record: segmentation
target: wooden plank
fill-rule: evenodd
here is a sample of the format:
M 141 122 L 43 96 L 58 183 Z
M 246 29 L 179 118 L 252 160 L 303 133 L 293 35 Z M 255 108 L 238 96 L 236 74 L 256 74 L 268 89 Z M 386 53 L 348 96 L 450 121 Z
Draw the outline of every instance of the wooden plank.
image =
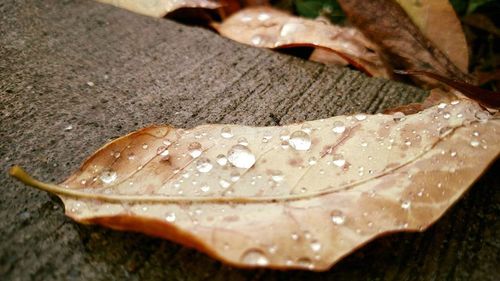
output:
M 377 240 L 347 258 L 327 273 L 265 271 L 246 271 L 225 266 L 202 254 L 169 242 L 138 234 L 117 232 L 99 227 L 79 225 L 64 217 L 60 200 L 15 182 L 5 175 L 11 164 L 20 164 L 42 180 L 59 182 L 75 170 L 84 159 L 108 140 L 151 124 L 170 124 L 187 127 L 208 123 L 234 123 L 252 125 L 275 125 L 356 112 L 380 112 L 385 108 L 421 100 L 426 93 L 418 89 L 382 79 L 371 79 L 348 69 L 328 67 L 269 51 L 244 46 L 219 37 L 210 31 L 181 25 L 168 20 L 147 18 L 91 1 L 18 1 L 8 0 L 0 4 L 0 162 L 2 172 L 0 183 L 3 193 L 0 199 L 0 280 L 112 280 L 117 279 L 152 280 L 325 280 L 499 280 L 498 264 L 500 241 L 498 215 L 500 196 L 493 169 L 441 220 L 429 230 L 420 234 L 397 234 Z

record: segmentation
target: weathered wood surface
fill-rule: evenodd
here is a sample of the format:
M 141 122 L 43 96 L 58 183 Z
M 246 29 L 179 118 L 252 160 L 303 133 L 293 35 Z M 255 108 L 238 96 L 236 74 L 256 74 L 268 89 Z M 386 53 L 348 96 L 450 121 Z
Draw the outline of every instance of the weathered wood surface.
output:
M 200 28 L 188 27 L 166 20 L 148 18 L 90 1 L 17 1 L 9 0 L 0 2 L 0 189 L 0 280 L 322 280 L 500 280 L 500 198 L 497 163 L 483 177 L 440 221 L 424 233 L 395 234 L 376 240 L 345 259 L 328 272 L 320 273 L 261 270 L 240 270 L 223 265 L 200 253 L 169 242 L 139 234 L 118 232 L 95 226 L 78 225 L 65 217 L 59 199 L 27 187 L 7 177 L 7 171 L 11 164 L 20 164 L 37 177 L 47 181 L 60 182 L 88 156 L 108 140 L 148 125 L 165 123 L 186 127 L 207 123 L 234 123 L 254 125 L 274 125 L 356 112 L 377 112 L 392 106 L 420 100 L 426 95 L 423 91 L 393 82 L 367 78 L 355 71 L 324 66 L 273 52 L 239 45 Z

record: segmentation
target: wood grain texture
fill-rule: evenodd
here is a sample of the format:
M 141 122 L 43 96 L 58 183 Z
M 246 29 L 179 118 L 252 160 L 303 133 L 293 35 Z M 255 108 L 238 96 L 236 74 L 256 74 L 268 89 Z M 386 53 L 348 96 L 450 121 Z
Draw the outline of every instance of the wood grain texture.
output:
M 371 79 L 348 69 L 328 67 L 273 52 L 239 45 L 200 28 L 187 27 L 167 20 L 148 18 L 91 1 L 17 1 L 10 0 L 0 3 L 0 177 L 0 280 L 369 280 L 499 280 L 500 246 L 500 196 L 498 179 L 499 161 L 439 222 L 424 233 L 396 234 L 372 242 L 324 273 L 241 270 L 229 267 L 190 249 L 139 234 L 118 232 L 94 226 L 79 225 L 64 216 L 60 201 L 44 193 L 29 188 L 7 177 L 7 170 L 13 163 L 20 164 L 42 180 L 60 182 L 79 166 L 84 159 L 108 140 L 152 124 L 169 124 L 186 127 L 207 123 L 233 123 L 251 125 L 275 125 L 356 112 L 379 112 L 386 108 L 421 100 L 427 93 L 414 88 L 381 79 Z

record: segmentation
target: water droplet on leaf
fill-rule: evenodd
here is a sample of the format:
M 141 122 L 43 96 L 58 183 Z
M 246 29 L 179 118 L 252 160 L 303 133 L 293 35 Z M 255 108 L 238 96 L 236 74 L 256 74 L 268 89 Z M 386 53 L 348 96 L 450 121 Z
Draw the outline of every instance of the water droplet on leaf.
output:
M 103 183 L 108 184 L 112 183 L 113 182 L 117 179 L 117 174 L 115 171 L 109 170 L 105 170 L 107 171 L 103 171 L 99 177 L 99 178 Z
M 225 166 L 227 163 L 227 158 L 222 154 L 218 154 L 216 158 L 216 162 L 221 166 Z
M 338 210 L 334 210 L 330 213 L 331 219 L 331 220 L 334 224 L 338 225 L 342 225 L 345 221 L 346 218 L 342 212 L 343 211 Z
M 305 132 L 301 130 L 302 131 L 296 131 L 292 133 L 288 142 L 290 146 L 296 150 L 303 151 L 307 150 L 310 148 L 311 144 L 311 139 L 309 135 Z
M 198 159 L 196 162 L 196 168 L 199 172 L 204 173 L 205 173 L 209 172 L 212 168 L 213 166 L 208 158 L 203 157 L 203 158 Z
M 312 250 L 312 251 L 317 252 L 321 250 L 321 243 L 319 241 L 315 240 L 313 240 L 310 245 Z
M 393 120 L 396 122 L 404 121 L 405 119 L 405 114 L 402 112 L 397 112 L 393 114 Z
M 248 168 L 252 167 L 255 163 L 256 159 L 254 154 L 250 151 L 248 147 L 244 146 L 245 145 L 237 144 L 239 145 L 234 145 L 228 152 L 227 156 L 227 160 L 233 165 L 238 168 Z
M 171 212 L 172 213 L 168 213 L 165 217 L 165 220 L 168 222 L 174 222 L 176 220 L 176 216 L 175 213 Z
M 356 114 L 354 117 L 356 120 L 361 121 L 365 120 L 367 117 L 365 114 L 361 114 L 360 112 L 360 114 Z
M 201 148 L 202 148 L 201 144 L 198 142 L 191 142 L 188 147 L 188 151 L 189 155 L 193 158 L 196 158 L 200 156 L 202 152 Z
M 339 134 L 343 133 L 346 129 L 345 124 L 341 121 L 335 121 L 333 124 L 333 126 L 332 131 L 337 134 Z
M 222 138 L 228 139 L 233 137 L 233 135 L 231 129 L 231 128 L 226 126 L 222 128 L 220 133 Z
M 346 161 L 343 156 L 344 155 L 339 154 L 335 154 L 333 155 L 332 156 L 332 162 L 335 166 L 339 167 L 343 167 L 345 165 Z
M 246 264 L 251 265 L 265 266 L 269 264 L 269 261 L 267 257 L 263 251 L 259 249 L 249 249 L 243 253 L 241 257 L 241 261 Z

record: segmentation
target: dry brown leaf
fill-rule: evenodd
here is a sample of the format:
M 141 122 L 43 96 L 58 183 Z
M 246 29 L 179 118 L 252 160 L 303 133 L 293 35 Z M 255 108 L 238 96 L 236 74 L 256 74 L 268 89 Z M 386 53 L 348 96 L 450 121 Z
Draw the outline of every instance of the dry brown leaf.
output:
M 439 88 L 435 88 L 430 91 L 429 95 L 423 102 L 419 103 L 413 103 L 400 106 L 393 108 L 388 109 L 384 111 L 384 114 L 395 114 L 400 112 L 406 115 L 415 114 L 423 110 L 431 107 L 437 104 L 444 103 L 449 103 L 460 98 L 465 97 L 459 93 L 460 92 L 455 93 L 451 91 Z
M 359 0 L 338 0 L 339 3 L 350 21 L 362 31 L 365 35 L 379 46 L 388 59 L 388 62 L 396 69 L 402 69 L 421 70 L 435 73 L 446 77 L 450 77 L 462 81 L 473 82 L 473 78 L 469 76 L 466 72 L 461 71 L 448 57 L 427 38 L 422 33 L 411 20 L 401 6 L 391 0 L 373 0 L 369 1 Z M 433 80 L 422 77 L 412 77 L 418 82 L 425 85 L 430 85 L 434 87 L 437 85 Z
M 441 50 L 445 53 L 448 58 L 464 73 L 468 73 L 468 63 L 469 59 L 467 43 L 460 21 L 455 12 L 449 0 L 396 0 L 403 8 L 423 34 Z
M 180 8 L 196 8 L 215 9 L 221 7 L 220 1 L 212 0 L 96 0 L 99 2 L 109 4 L 135 12 L 141 14 L 154 17 L 163 17 L 169 13 Z
M 234 125 L 206 125 L 187 130 L 163 126 L 143 129 L 113 141 L 99 150 L 83 164 L 81 168 L 59 186 L 41 183 L 30 178 L 18 167 L 11 168 L 11 174 L 28 184 L 58 194 L 65 204 L 66 214 L 78 222 L 99 224 L 120 230 L 136 231 L 172 240 L 197 249 L 229 264 L 241 267 L 264 267 L 288 269 L 326 270 L 343 257 L 376 237 L 394 231 L 421 231 L 437 220 L 450 207 L 496 158 L 500 150 L 500 120 L 470 100 L 463 99 L 440 104 L 413 115 L 364 115 L 342 116 L 281 127 L 250 127 Z
M 293 16 L 287 13 L 268 7 L 255 7 L 244 9 L 232 15 L 221 24 L 214 24 L 215 28 L 221 35 L 242 43 L 264 48 L 281 48 L 303 46 L 321 47 L 333 52 L 370 75 L 384 77 L 392 77 L 391 72 L 384 63 L 376 51 L 378 47 L 365 37 L 357 29 L 335 26 L 323 20 L 311 20 Z

